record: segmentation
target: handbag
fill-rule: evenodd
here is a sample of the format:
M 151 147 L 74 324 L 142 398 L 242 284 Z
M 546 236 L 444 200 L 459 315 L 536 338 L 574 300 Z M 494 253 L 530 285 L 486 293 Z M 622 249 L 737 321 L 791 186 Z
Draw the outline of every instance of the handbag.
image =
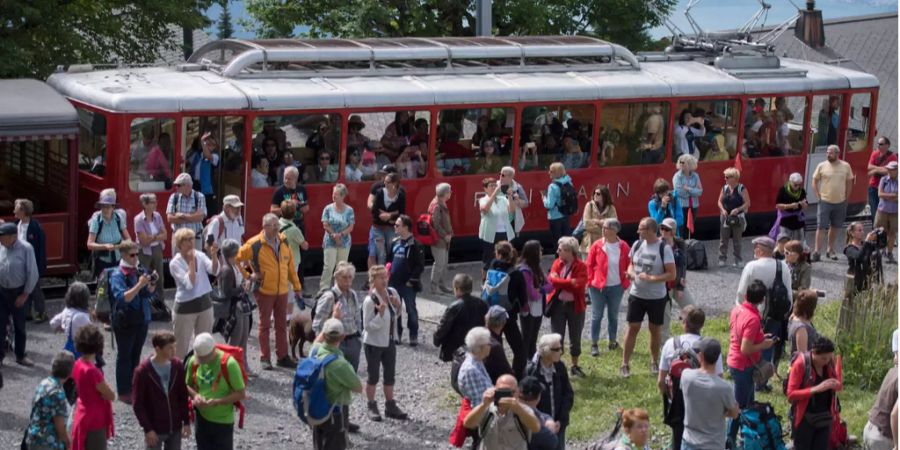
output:
M 550 317 L 553 309 L 554 305 L 561 301 L 559 298 L 560 292 L 558 289 L 553 295 L 548 302 L 546 307 L 543 312 L 544 317 Z

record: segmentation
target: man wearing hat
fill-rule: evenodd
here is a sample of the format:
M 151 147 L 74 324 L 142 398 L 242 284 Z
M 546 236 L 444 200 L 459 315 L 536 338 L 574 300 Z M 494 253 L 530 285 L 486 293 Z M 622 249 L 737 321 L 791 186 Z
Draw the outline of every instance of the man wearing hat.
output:
M 682 450 L 718 449 L 726 447 L 726 433 L 725 418 L 738 418 L 740 410 L 730 384 L 721 377 L 721 367 L 716 365 L 721 355 L 721 345 L 716 339 L 704 338 L 696 341 L 693 345 L 693 350 L 696 354 L 701 366 L 696 369 L 686 369 L 681 373 L 680 386 L 683 394 L 685 411 Z
M 24 366 L 30 367 L 35 364 L 25 355 L 26 343 L 25 312 L 25 304 L 30 294 L 36 289 L 39 277 L 38 268 L 33 247 L 25 241 L 18 238 L 17 226 L 12 223 L 2 223 L 0 227 L 0 271 L 0 330 L 3 334 L 0 344 L 0 364 L 1 366 L 8 346 L 6 342 L 8 321 L 12 318 L 15 340 L 14 348 L 17 363 Z
M 213 336 L 208 333 L 201 333 L 195 337 L 192 346 L 194 354 L 185 362 L 187 390 L 193 406 L 197 410 L 195 432 L 197 449 L 233 449 L 234 416 L 235 405 L 246 398 L 245 386 L 240 365 L 234 358 L 217 349 Z M 227 372 L 227 382 L 224 382 L 225 376 L 221 374 L 223 356 L 229 358 L 225 364 Z
M 208 225 L 205 231 L 204 243 L 209 242 L 211 240 L 216 243 L 217 247 L 221 248 L 222 242 L 226 239 L 232 239 L 240 243 L 243 243 L 244 226 L 241 214 L 241 209 L 244 205 L 237 195 L 227 195 L 223 200 L 223 211 L 214 217 Z
M 110 187 L 101 191 L 99 199 L 95 204 L 96 211 L 88 221 L 89 234 L 86 247 L 92 252 L 92 267 L 93 275 L 96 279 L 104 269 L 117 266 L 121 257 L 118 247 L 124 240 L 131 240 L 130 234 L 127 229 L 127 219 L 125 211 L 117 208 L 116 191 Z
M 503 345 L 502 332 L 509 318 L 507 311 L 502 306 L 496 305 L 492 305 L 489 309 L 485 317 L 485 327 L 491 332 L 491 342 L 490 340 L 491 351 L 487 357 L 483 362 L 492 382 L 496 382 L 499 377 L 505 374 L 513 374 L 513 370 L 506 356 Z
M 887 235 L 887 247 L 885 250 L 885 256 L 888 262 L 892 263 L 896 263 L 893 253 L 894 246 L 898 228 L 898 161 L 891 161 L 886 166 L 887 175 L 881 178 L 878 185 L 878 193 L 879 201 L 875 218 L 875 227 L 883 227 Z
M 352 393 L 361 393 L 363 388 L 362 384 L 354 369 L 344 357 L 339 347 L 345 336 L 343 323 L 339 319 L 331 318 L 324 322 L 321 333 L 316 340 L 316 356 L 320 361 L 333 354 L 338 355 L 336 359 L 324 368 L 326 395 L 328 402 L 336 406 L 341 406 L 341 412 L 333 414 L 330 420 L 317 426 L 312 427 L 313 432 L 314 446 L 315 450 L 338 450 L 347 448 L 348 444 L 347 438 L 349 406 L 352 401 Z
M 194 231 L 196 237 L 195 244 L 195 249 L 202 250 L 203 228 L 203 222 L 207 215 L 206 197 L 193 189 L 193 182 L 191 176 L 186 173 L 181 173 L 176 178 L 173 184 L 176 191 L 169 199 L 166 211 L 168 221 L 171 225 L 173 232 L 172 248 L 177 249 L 174 240 L 174 232 L 182 228 L 189 228 Z

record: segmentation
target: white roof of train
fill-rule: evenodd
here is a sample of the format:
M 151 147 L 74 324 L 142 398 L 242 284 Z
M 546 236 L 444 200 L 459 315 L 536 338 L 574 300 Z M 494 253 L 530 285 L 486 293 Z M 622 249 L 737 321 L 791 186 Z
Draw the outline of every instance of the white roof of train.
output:
M 649 58 L 640 63 L 624 48 L 595 39 L 575 37 L 577 42 L 555 37 L 552 45 L 529 46 L 530 40 L 551 38 L 490 39 L 490 46 L 473 49 L 472 38 L 466 41 L 467 46 L 456 46 L 460 38 L 427 40 L 411 39 L 406 41 L 427 41 L 432 47 L 378 52 L 378 45 L 386 44 L 388 40 L 336 41 L 347 46 L 360 45 L 365 49 L 351 48 L 296 48 L 305 41 L 234 41 L 250 49 L 219 65 L 175 67 L 135 68 L 54 74 L 48 80 L 49 84 L 70 98 L 111 111 L 141 113 L 191 111 L 323 109 L 555 101 L 737 95 L 770 93 L 801 94 L 815 91 L 878 87 L 878 78 L 868 74 L 839 67 L 782 57 L 779 68 L 740 72 L 722 69 L 703 60 L 655 61 Z M 344 61 L 361 58 L 361 63 L 374 65 L 383 59 L 395 62 L 416 56 L 413 50 L 422 50 L 422 55 L 435 60 L 470 57 L 485 58 L 494 50 L 500 58 L 512 59 L 513 64 L 499 68 L 466 66 L 463 70 L 430 66 L 427 70 L 404 69 L 378 70 L 307 70 L 299 76 L 289 71 L 254 71 L 247 68 L 275 62 L 280 50 L 285 61 Z M 609 68 L 595 63 L 547 66 L 526 66 L 529 51 L 540 56 L 569 52 L 607 58 Z M 277 42 L 266 50 L 256 43 Z M 514 64 L 521 56 L 522 66 Z M 509 44 L 504 48 L 496 42 Z

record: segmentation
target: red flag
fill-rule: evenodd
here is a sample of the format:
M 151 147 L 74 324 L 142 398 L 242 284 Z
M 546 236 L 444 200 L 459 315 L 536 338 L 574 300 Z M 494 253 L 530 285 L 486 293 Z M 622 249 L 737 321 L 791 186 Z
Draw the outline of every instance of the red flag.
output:
M 688 208 L 686 222 L 686 226 L 689 232 L 689 234 L 688 238 L 695 232 L 694 227 L 694 223 L 692 211 L 692 208 Z
M 734 166 L 738 171 L 742 173 L 741 152 L 742 151 L 738 150 L 735 157 Z

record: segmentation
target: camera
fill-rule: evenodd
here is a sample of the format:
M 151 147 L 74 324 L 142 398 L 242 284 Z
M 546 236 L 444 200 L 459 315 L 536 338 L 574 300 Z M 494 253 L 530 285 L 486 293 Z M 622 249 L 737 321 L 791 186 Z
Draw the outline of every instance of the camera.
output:
M 494 401 L 495 405 L 498 404 L 501 399 L 504 398 L 512 397 L 513 393 L 513 391 L 509 389 L 496 389 L 495 392 L 494 397 Z
M 874 230 L 876 232 L 876 236 L 875 245 L 877 249 L 883 249 L 887 248 L 887 234 L 883 227 L 879 227 Z
M 155 271 L 148 274 L 150 279 L 150 283 L 154 283 L 158 282 L 159 278 L 159 274 Z
M 501 185 L 501 191 L 503 194 L 507 194 L 509 190 L 509 185 Z

